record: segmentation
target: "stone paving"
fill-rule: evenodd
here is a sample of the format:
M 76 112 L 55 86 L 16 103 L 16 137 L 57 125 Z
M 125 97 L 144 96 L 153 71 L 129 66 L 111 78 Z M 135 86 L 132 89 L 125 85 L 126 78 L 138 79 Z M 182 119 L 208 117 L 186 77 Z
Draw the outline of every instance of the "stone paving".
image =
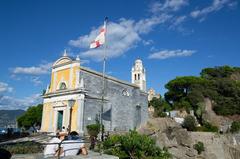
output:
M 101 155 L 100 153 L 96 153 L 96 152 L 89 151 L 89 154 L 85 156 L 81 155 L 75 156 L 71 156 L 61 157 L 61 159 L 119 159 L 118 157 L 104 154 Z M 15 155 L 10 159 L 42 159 L 44 158 L 43 154 L 20 154 L 16 155 Z M 47 158 L 50 159 L 55 159 L 58 157 L 50 157 L 52 158 Z

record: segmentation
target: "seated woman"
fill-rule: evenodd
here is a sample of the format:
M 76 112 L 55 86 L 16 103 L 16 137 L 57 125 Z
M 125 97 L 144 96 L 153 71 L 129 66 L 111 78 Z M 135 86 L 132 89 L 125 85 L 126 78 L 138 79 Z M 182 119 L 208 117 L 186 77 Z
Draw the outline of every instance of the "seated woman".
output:
M 59 152 L 58 149 L 59 151 L 59 144 L 63 141 L 67 134 L 65 133 L 58 133 L 57 132 L 56 137 L 52 138 L 47 145 L 44 150 L 44 156 L 45 158 L 50 157 L 57 156 Z M 60 147 L 60 151 L 62 147 L 63 147 L 61 143 Z M 61 152 L 60 153 L 61 155 Z
M 61 156 L 72 156 L 80 154 L 85 155 L 89 154 L 88 153 L 87 149 L 86 148 L 84 142 L 83 144 L 83 140 L 81 140 L 77 132 L 75 131 L 74 131 L 70 133 L 68 137 L 68 140 L 64 140 L 62 143 L 62 152 Z

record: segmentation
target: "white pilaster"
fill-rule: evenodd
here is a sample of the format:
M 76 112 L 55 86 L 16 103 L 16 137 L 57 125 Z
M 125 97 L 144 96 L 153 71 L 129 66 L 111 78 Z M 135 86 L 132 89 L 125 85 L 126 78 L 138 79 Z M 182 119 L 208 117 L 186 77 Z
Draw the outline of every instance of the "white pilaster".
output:
M 48 127 L 48 131 L 51 132 L 53 132 L 52 127 L 52 116 L 53 114 L 52 113 L 54 112 L 50 111 L 48 115 L 49 115 Z
M 73 86 L 73 67 L 71 67 L 70 70 L 69 84 L 69 88 L 71 88 L 72 90 Z
M 53 91 L 56 91 L 56 83 L 57 73 L 55 71 L 53 77 L 54 78 L 53 81 Z
M 45 123 L 46 124 L 44 119 L 45 119 L 46 110 L 45 112 L 46 107 L 45 109 L 46 106 L 44 104 L 43 109 L 42 117 L 42 121 L 41 124 L 42 122 L 41 126 L 41 130 L 45 127 Z
M 79 78 L 80 78 L 80 74 L 79 70 L 76 70 L 75 74 L 76 78 L 75 84 L 75 88 L 79 88 L 80 83 Z
M 70 107 L 68 103 L 67 102 L 67 106 L 65 112 L 64 111 L 65 117 L 64 116 L 65 121 L 64 122 L 65 129 L 66 131 L 69 126 L 70 121 L 69 123 L 70 119 Z
M 77 116 L 77 130 L 78 130 L 80 135 L 83 135 L 84 131 L 84 101 L 85 95 L 83 94 L 81 94 L 77 100 L 78 107 Z

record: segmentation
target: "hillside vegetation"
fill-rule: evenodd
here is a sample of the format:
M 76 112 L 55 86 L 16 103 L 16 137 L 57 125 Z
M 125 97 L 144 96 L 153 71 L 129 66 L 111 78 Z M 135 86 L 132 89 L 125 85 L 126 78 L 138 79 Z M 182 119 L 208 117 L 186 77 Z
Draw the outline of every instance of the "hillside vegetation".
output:
M 5 127 L 9 125 L 16 125 L 16 118 L 21 115 L 26 111 L 23 110 L 0 110 L 0 127 Z
M 222 67 L 206 68 L 201 71 L 200 76 L 189 76 L 177 77 L 166 84 L 165 87 L 168 91 L 165 94 L 165 99 L 168 104 L 174 109 L 184 109 L 188 111 L 193 109 L 195 113 L 200 122 L 201 122 L 203 110 L 204 110 L 204 98 L 210 98 L 213 104 L 213 109 L 216 113 L 216 114 L 225 116 L 230 115 L 240 115 L 240 67 L 220 66 Z

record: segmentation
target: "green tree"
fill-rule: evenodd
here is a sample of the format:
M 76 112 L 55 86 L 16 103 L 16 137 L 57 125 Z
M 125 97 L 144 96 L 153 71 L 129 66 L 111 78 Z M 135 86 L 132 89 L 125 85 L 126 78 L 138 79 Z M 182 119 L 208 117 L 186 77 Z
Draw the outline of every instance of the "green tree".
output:
M 165 114 L 166 111 L 170 111 L 171 109 L 170 105 L 160 96 L 160 98 L 153 97 L 151 101 L 149 101 L 148 105 L 151 106 L 155 107 L 154 108 L 154 116 L 157 117 L 162 117 L 166 116 L 166 112 Z
M 194 117 L 190 115 L 188 115 L 188 116 L 184 118 L 183 127 L 187 129 L 189 131 L 195 131 L 196 129 L 197 124 L 196 121 Z
M 240 121 L 234 121 L 231 125 L 230 131 L 233 133 L 236 133 L 240 131 Z
M 31 127 L 35 128 L 35 126 L 39 126 L 41 125 L 42 113 L 43 105 L 41 104 L 36 105 L 38 106 L 33 106 L 28 108 L 26 112 L 21 116 L 17 118 L 17 120 L 19 127 L 23 127 L 27 129 Z
M 217 66 L 219 67 L 211 68 L 206 68 L 202 70 L 200 74 L 201 76 L 202 77 L 208 79 L 219 78 L 223 78 L 230 77 L 230 75 L 231 75 L 238 69 L 228 66 Z
M 200 86 L 207 82 L 203 78 L 199 77 L 189 76 L 185 76 L 183 77 L 177 77 L 173 80 L 169 81 L 165 86 L 166 89 L 168 89 L 168 91 L 169 92 L 165 93 L 165 98 L 167 102 L 174 105 L 175 102 L 179 102 L 182 98 L 189 99 L 187 98 L 189 94 L 190 93 L 191 93 L 194 87 L 195 89 L 196 85 Z
M 103 143 L 103 147 L 104 153 L 117 156 L 121 159 L 167 159 L 171 157 L 171 156 L 166 149 L 161 149 L 157 147 L 155 141 L 149 137 L 148 136 L 139 134 L 138 132 L 134 130 L 135 131 L 130 131 L 129 133 L 122 135 L 115 135 L 111 136 L 106 140 Z
M 190 76 L 178 77 L 168 82 L 165 86 L 168 90 L 165 94 L 165 98 L 168 103 L 175 109 L 180 109 L 182 108 L 187 110 L 192 109 L 197 117 L 200 123 L 202 123 L 202 103 L 204 103 L 204 98 L 210 98 L 213 102 L 213 110 L 219 115 L 229 115 L 240 114 L 240 68 L 238 67 L 222 66 L 211 68 L 206 68 L 202 70 L 199 77 Z

